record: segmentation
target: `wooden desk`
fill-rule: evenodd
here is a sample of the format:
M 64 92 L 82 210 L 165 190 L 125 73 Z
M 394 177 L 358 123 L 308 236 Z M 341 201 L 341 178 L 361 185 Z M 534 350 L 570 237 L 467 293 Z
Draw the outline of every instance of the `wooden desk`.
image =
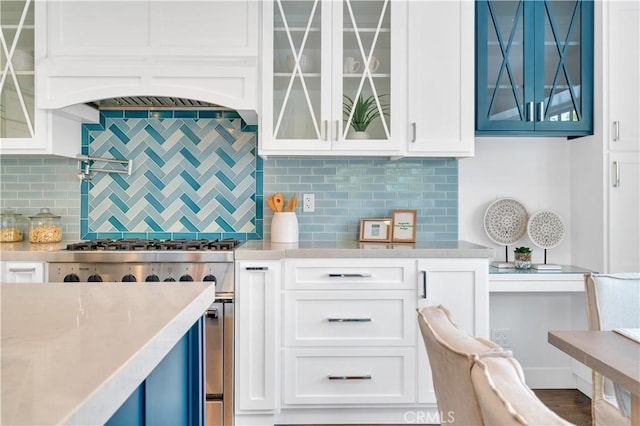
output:
M 592 369 L 599 372 L 613 381 L 626 388 L 631 392 L 631 425 L 640 425 L 640 344 L 630 339 L 612 331 L 550 331 L 548 335 L 548 342 Z

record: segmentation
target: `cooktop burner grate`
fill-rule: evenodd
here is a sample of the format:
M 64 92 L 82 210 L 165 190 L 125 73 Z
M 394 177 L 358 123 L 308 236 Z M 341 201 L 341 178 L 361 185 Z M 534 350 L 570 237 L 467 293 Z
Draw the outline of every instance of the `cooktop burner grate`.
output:
M 232 250 L 241 243 L 238 239 L 221 239 L 210 240 L 206 239 L 194 240 L 156 240 L 134 239 L 120 239 L 116 240 L 108 239 L 93 240 L 69 244 L 67 246 L 67 250 L 74 251 L 225 251 Z

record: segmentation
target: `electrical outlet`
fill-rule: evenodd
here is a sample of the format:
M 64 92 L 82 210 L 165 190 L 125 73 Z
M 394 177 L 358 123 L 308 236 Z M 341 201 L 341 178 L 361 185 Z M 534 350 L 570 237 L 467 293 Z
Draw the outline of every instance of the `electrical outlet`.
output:
M 303 194 L 303 212 L 309 212 L 307 213 L 314 212 L 315 210 L 315 199 L 314 194 Z
M 492 341 L 500 346 L 505 349 L 510 349 L 512 344 L 511 339 L 511 329 L 492 329 L 491 333 L 492 337 Z

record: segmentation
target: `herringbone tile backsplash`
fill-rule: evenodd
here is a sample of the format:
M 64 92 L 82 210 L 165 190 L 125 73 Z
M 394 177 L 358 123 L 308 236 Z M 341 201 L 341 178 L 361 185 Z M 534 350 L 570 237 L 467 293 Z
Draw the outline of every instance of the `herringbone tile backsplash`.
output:
M 219 238 L 260 239 L 262 235 L 262 162 L 256 155 L 256 126 L 247 128 L 237 113 L 212 111 L 103 111 L 100 124 L 83 125 L 83 154 L 103 158 L 131 159 L 134 163 L 132 176 L 108 173 L 95 173 L 91 181 L 82 185 L 81 198 L 81 239 L 106 238 Z M 105 163 L 95 163 L 96 167 L 103 167 Z

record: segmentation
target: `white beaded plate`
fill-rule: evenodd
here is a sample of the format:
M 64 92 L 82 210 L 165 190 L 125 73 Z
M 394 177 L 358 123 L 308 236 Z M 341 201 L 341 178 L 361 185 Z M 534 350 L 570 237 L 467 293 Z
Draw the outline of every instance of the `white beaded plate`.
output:
M 549 210 L 540 210 L 532 215 L 528 221 L 527 232 L 530 240 L 537 246 L 544 249 L 550 249 L 559 245 L 562 241 L 565 235 L 565 226 L 562 218 L 555 213 Z
M 502 198 L 491 203 L 485 212 L 484 219 L 484 228 L 487 235 L 495 244 L 507 245 L 515 243 L 522 239 L 527 231 L 528 213 L 525 206 L 517 200 L 509 198 Z

